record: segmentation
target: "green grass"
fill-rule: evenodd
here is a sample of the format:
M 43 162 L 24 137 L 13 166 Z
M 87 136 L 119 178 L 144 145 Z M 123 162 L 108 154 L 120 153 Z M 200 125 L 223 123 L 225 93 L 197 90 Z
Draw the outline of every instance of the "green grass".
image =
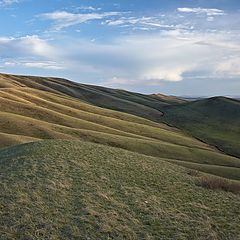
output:
M 232 99 L 221 97 L 216 97 L 214 98 L 206 99 L 193 102 L 185 103 L 177 106 L 173 106 L 169 108 L 165 108 L 164 122 L 168 123 L 181 129 L 196 137 L 217 147 L 228 154 L 240 157 L 240 101 Z
M 77 141 L 55 141 L 51 140 L 17 146 L 0 151 L 0 239 L 6 240 L 11 239 L 160 239 L 238 239 L 240 235 L 240 196 L 220 190 L 211 190 L 196 185 L 196 176 L 190 176 L 186 169 L 169 163 L 161 159 L 146 156 L 119 149 L 96 144 Z
M 187 168 L 194 169 L 199 171 L 217 175 L 222 177 L 236 180 L 240 180 L 240 168 L 233 167 L 229 166 L 217 165 L 205 164 L 197 163 L 182 161 L 172 160 L 168 160 L 169 162 L 177 164 L 183 166 Z

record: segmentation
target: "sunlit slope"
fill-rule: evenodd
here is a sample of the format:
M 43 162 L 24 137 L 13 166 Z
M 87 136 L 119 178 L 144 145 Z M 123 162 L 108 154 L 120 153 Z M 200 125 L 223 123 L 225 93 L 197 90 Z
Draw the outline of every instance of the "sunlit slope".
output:
M 222 97 L 215 97 L 212 98 L 191 102 L 176 106 L 169 107 L 164 110 L 165 114 L 163 119 L 168 123 L 184 130 L 194 136 L 202 140 L 216 146 L 223 151 L 227 153 L 235 156 L 240 157 L 240 101 L 228 98 Z
M 159 94 L 151 94 L 150 96 L 155 98 L 156 99 L 169 104 L 175 104 L 179 103 L 179 104 L 188 102 L 182 98 L 179 98 L 175 96 L 168 96 L 163 94 L 157 93 Z
M 28 87 L 41 90 L 48 91 L 60 94 L 63 94 L 80 99 L 98 106 L 116 110 L 132 114 L 150 119 L 150 120 L 159 121 L 163 113 L 159 110 L 163 106 L 167 105 L 174 102 L 172 100 L 168 101 L 167 99 L 160 99 L 153 96 L 130 92 L 122 90 L 112 89 L 96 86 L 76 83 L 64 79 L 56 78 L 48 78 L 24 76 L 20 76 L 1 74 L 0 77 L 0 87 Z
M 23 143 L 32 142 L 39 140 L 39 139 L 27 136 L 21 135 L 11 134 L 1 133 L 0 131 L 0 148 L 3 147 L 5 147 L 19 144 Z
M 231 193 L 215 190 L 208 190 L 196 185 L 196 178 L 187 174 L 187 170 L 157 158 L 148 157 L 143 155 L 126 151 L 116 148 L 78 141 L 43 141 L 41 142 L 21 145 L 0 151 L 0 239 L 125 239 L 238 239 L 240 232 L 239 224 L 240 220 L 240 197 Z
M 50 127 L 51 124 L 60 127 L 62 126 L 74 130 L 83 129 L 116 135 L 148 140 L 157 141 L 159 140 L 171 143 L 201 148 L 209 148 L 208 146 L 188 136 L 183 134 L 177 130 L 169 127 L 163 124 L 158 124 L 147 120 L 124 114 L 92 106 L 74 99 L 67 98 L 57 95 L 28 88 L 11 88 L 0 90 L 0 100 L 1 120 L 2 130 L 13 131 L 12 133 L 16 132 L 15 128 L 17 128 L 17 132 L 22 131 L 28 131 L 27 126 L 23 128 L 17 122 L 17 120 L 27 123 L 29 121 L 38 121 L 38 127 L 44 126 L 44 123 Z M 30 130 L 27 136 L 33 131 Z M 31 122 L 29 126 L 31 129 Z M 16 100 L 13 99 L 17 96 Z M 15 120 L 16 124 L 14 125 Z

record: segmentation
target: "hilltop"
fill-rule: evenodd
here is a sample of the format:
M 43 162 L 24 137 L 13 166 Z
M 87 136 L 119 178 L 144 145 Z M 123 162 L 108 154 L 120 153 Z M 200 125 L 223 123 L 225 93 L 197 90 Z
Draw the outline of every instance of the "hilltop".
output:
M 0 200 L 0 225 L 1 239 L 139 239 L 238 239 L 240 232 L 239 226 L 240 218 L 240 196 L 219 190 L 209 190 L 195 184 L 206 176 L 200 173 L 193 175 L 184 168 L 169 163 L 160 158 L 156 158 L 102 145 L 77 141 L 56 141 L 56 140 L 25 144 L 5 149 L 0 151 Z

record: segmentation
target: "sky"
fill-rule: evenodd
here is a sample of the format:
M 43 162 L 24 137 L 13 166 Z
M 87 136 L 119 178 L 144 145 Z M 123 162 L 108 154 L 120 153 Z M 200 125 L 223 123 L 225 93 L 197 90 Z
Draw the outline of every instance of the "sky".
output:
M 181 96 L 214 96 L 218 95 L 233 96 L 240 96 L 240 0 L 234 0 L 120 0 L 111 1 L 107 0 L 47 0 L 0 0 L 0 72 L 4 73 L 61 77 L 78 82 L 134 91 L 145 93 L 160 93 Z

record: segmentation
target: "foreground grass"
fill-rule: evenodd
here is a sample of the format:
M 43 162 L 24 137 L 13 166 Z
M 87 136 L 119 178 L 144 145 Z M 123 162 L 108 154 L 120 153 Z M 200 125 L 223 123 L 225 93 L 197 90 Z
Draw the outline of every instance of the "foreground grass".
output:
M 41 142 L 22 145 L 0 151 L 0 239 L 138 239 L 240 239 L 240 196 L 219 190 L 210 190 L 196 185 L 196 176 L 191 176 L 184 168 L 173 165 L 158 158 L 149 157 L 119 149 L 95 144 L 76 141 L 45 141 Z

